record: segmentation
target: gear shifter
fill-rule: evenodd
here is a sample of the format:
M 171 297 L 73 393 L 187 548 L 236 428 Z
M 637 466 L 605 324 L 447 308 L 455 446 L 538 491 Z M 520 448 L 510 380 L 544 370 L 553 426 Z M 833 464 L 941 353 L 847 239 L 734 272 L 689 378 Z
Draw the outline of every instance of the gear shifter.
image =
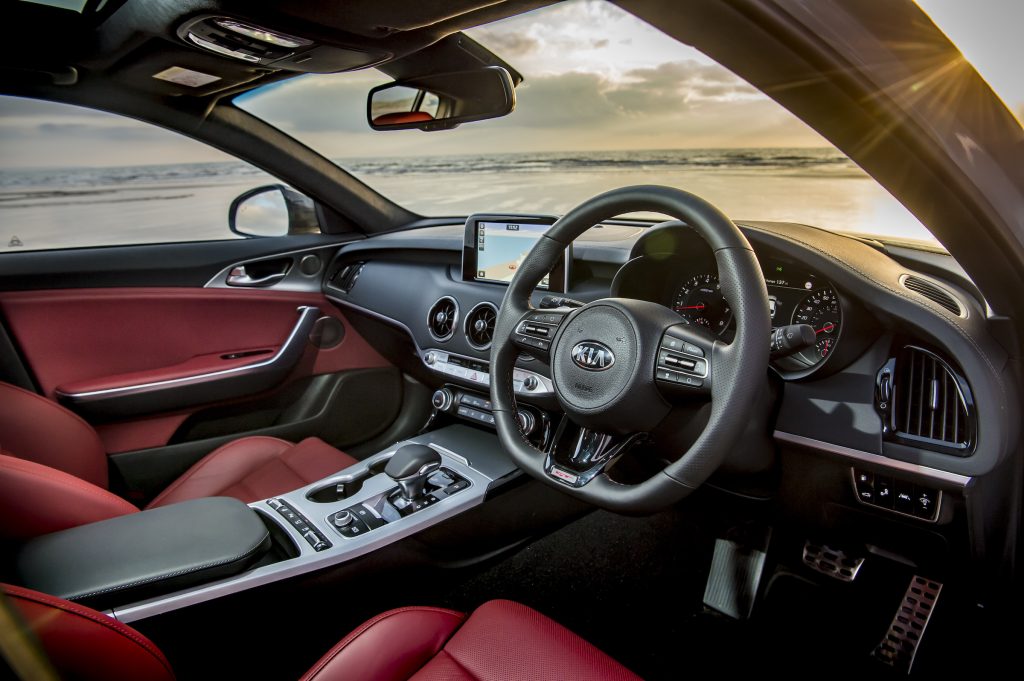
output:
M 440 455 L 429 446 L 417 444 L 404 445 L 397 450 L 388 462 L 384 470 L 385 474 L 397 482 L 400 487 L 402 497 L 408 502 L 412 502 L 421 497 L 428 477 L 439 469 L 442 460 Z

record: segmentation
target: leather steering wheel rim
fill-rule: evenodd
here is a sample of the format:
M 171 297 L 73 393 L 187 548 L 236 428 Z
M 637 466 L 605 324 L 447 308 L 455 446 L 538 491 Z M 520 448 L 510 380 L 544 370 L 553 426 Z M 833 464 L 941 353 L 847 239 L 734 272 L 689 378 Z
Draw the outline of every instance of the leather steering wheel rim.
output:
M 563 216 L 542 236 L 520 266 L 505 295 L 497 319 L 491 353 L 491 398 L 499 441 L 523 471 L 548 484 L 594 505 L 623 513 L 650 513 L 669 506 L 692 492 L 717 469 L 742 432 L 748 410 L 754 402 L 767 374 L 770 322 L 767 290 L 760 266 L 747 239 L 730 219 L 703 198 L 678 189 L 647 184 L 613 190 L 589 199 Z M 730 344 L 714 342 L 714 362 L 708 357 L 712 375 L 710 417 L 702 433 L 681 457 L 641 484 L 621 484 L 602 473 L 582 487 L 570 487 L 545 472 L 544 455 L 522 435 L 517 422 L 512 371 L 520 351 L 511 339 L 522 317 L 532 309 L 530 298 L 538 283 L 550 270 L 567 246 L 593 225 L 622 214 L 641 211 L 665 214 L 688 224 L 711 246 L 717 264 L 722 294 L 729 303 L 737 321 L 737 333 Z

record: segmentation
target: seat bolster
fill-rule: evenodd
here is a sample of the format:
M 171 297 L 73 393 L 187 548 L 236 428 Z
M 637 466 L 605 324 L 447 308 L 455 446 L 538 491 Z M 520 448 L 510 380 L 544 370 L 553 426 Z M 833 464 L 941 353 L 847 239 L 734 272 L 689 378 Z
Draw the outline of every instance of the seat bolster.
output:
M 9 384 L 0 382 L 0 442 L 0 446 L 8 454 L 57 469 L 104 488 L 108 487 L 108 464 L 105 449 L 96 431 L 81 418 L 53 401 L 42 396 Z
M 254 469 L 279 456 L 293 445 L 288 441 L 271 437 L 246 437 L 223 445 L 204 457 L 185 472 L 152 501 L 146 508 L 157 507 L 191 499 L 217 495 Z
M 127 501 L 97 486 L 54 468 L 0 453 L 0 538 L 22 540 L 61 530 L 136 512 L 139 510 Z
M 455 611 L 429 607 L 406 607 L 386 612 L 371 619 L 347 636 L 333 648 L 303 677 L 302 681 L 335 681 L 354 679 L 365 681 L 405 681 L 411 677 L 436 655 L 465 619 L 465 615 Z
M 174 675 L 167 660 L 158 648 L 138 631 L 92 609 L 35 591 L 0 583 L 0 589 L 34 635 L 51 663 L 61 678 L 82 681 L 173 681 Z
M 223 445 L 195 464 L 150 503 L 146 508 L 153 508 L 187 500 L 211 496 L 229 496 L 247 503 L 289 492 L 326 477 L 356 463 L 355 459 L 316 438 L 308 438 L 296 444 L 272 437 L 254 436 L 243 438 Z
M 477 681 L 499 681 L 505 679 L 528 679 L 532 681 L 642 681 L 637 676 L 590 643 L 558 623 L 523 604 L 505 600 L 494 600 L 485 603 L 475 610 L 444 647 L 443 653 L 433 659 L 414 677 L 414 681 L 445 681 L 455 678 L 473 679 Z

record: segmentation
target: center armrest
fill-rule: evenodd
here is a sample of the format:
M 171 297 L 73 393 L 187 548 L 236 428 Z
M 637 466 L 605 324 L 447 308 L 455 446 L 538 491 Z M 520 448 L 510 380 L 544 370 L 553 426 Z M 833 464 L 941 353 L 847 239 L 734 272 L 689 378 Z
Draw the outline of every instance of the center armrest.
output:
M 238 500 L 225 497 L 211 497 L 179 503 L 73 528 L 36 538 L 24 545 L 16 558 L 16 570 L 20 583 L 29 588 L 101 609 L 122 605 L 237 574 L 259 559 L 271 544 L 269 531 L 256 512 Z

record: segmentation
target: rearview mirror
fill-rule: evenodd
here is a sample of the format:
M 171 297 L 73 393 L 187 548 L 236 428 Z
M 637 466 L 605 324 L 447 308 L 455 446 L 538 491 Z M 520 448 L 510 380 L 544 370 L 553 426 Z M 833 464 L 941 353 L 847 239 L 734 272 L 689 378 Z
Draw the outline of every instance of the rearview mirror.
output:
M 313 200 L 301 193 L 284 185 L 275 184 L 258 187 L 243 193 L 233 200 L 229 209 L 229 227 L 232 232 L 245 237 L 281 236 L 297 234 L 320 233 L 320 226 Z
M 436 74 L 384 84 L 371 90 L 368 97 L 367 108 L 368 122 L 374 130 L 418 129 L 428 131 L 451 129 L 462 123 L 504 116 L 515 108 L 515 89 L 510 74 L 502 67 L 492 66 L 472 71 Z

